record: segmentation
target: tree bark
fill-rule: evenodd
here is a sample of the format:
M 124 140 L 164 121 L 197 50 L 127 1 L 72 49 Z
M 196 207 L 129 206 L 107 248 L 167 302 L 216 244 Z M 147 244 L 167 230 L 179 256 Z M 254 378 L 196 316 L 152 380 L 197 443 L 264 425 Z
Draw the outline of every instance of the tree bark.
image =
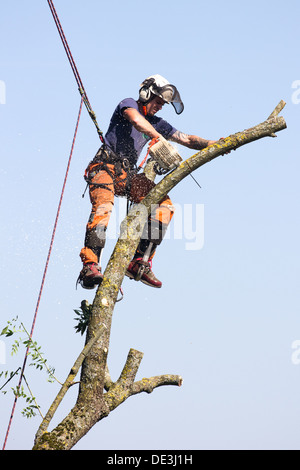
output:
M 178 375 L 163 375 L 135 381 L 136 376 L 143 354 L 133 349 L 130 350 L 126 362 L 118 380 L 114 383 L 110 378 L 107 366 L 110 334 L 113 311 L 126 269 L 136 250 L 143 228 L 154 205 L 158 204 L 179 182 L 193 171 L 208 162 L 230 151 L 267 136 L 274 136 L 276 132 L 286 128 L 286 124 L 283 118 L 278 116 L 285 103 L 281 101 L 266 121 L 252 128 L 239 132 L 221 140 L 199 152 L 180 164 L 178 168 L 167 175 L 150 192 L 141 203 L 133 207 L 121 225 L 120 236 L 105 270 L 103 281 L 96 293 L 93 304 L 87 332 L 85 348 L 77 359 L 60 391 L 38 429 L 33 450 L 69 450 L 98 422 L 131 396 L 143 392 L 150 393 L 156 388 L 163 385 L 172 385 L 181 386 L 182 378 Z M 56 410 L 67 391 L 74 383 L 74 379 L 81 366 L 81 374 L 78 397 L 75 406 L 61 423 L 49 433 L 48 426 Z

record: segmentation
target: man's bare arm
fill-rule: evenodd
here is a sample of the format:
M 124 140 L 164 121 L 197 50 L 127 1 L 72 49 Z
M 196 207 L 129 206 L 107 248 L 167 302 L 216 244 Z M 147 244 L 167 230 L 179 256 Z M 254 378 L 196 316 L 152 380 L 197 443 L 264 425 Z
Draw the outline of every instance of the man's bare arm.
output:
M 197 150 L 201 150 L 206 147 L 214 143 L 216 141 L 212 140 L 207 140 L 195 135 L 189 135 L 179 131 L 176 131 L 170 138 L 169 140 L 173 141 L 189 148 Z
M 123 116 L 139 131 L 145 134 L 151 138 L 151 139 L 159 137 L 160 135 L 154 128 L 136 109 L 132 108 L 126 108 L 123 112 Z
M 123 112 L 123 116 L 132 123 L 133 126 L 139 131 L 147 135 L 152 139 L 155 138 L 160 137 L 160 135 L 150 123 L 142 116 L 140 112 L 133 108 L 126 108 Z M 195 135 L 189 135 L 179 131 L 177 131 L 168 139 L 185 146 L 189 148 L 197 150 L 201 150 L 209 145 L 213 144 L 216 141 L 212 140 L 207 140 Z

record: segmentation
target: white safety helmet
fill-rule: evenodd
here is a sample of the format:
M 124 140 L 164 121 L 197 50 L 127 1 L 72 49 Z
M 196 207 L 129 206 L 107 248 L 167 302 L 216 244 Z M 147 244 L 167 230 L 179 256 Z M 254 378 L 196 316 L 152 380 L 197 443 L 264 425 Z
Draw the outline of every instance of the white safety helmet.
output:
M 160 75 L 156 74 L 149 77 L 145 79 L 142 83 L 140 87 L 139 94 L 139 100 L 144 103 L 147 103 L 151 98 L 152 94 L 156 95 L 163 99 L 167 104 L 171 103 L 173 106 L 177 114 L 181 114 L 184 108 L 184 106 L 179 93 L 177 89 L 174 85 L 170 84 L 169 81 Z

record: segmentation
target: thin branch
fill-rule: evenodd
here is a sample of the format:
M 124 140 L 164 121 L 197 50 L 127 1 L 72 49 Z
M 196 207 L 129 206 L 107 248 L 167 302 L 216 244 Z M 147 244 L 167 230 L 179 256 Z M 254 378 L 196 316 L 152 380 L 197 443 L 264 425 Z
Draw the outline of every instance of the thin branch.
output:
M 144 378 L 140 381 L 134 383 L 131 392 L 132 395 L 137 394 L 142 392 L 151 393 L 155 388 L 166 385 L 175 385 L 180 387 L 182 385 L 183 381 L 182 377 L 178 375 L 173 375 L 168 374 L 164 375 L 156 376 L 149 378 Z
M 271 136 L 275 132 L 277 132 L 286 128 L 286 124 L 283 117 L 274 117 L 255 126 L 222 139 L 200 151 L 181 163 L 175 170 L 165 176 L 148 194 L 141 202 L 140 205 L 144 205 L 150 214 L 153 204 L 158 204 L 181 180 L 201 166 L 224 154 L 229 151 L 234 150 L 242 146 L 265 137 Z
M 123 384 L 123 386 L 131 386 L 133 383 L 139 367 L 143 357 L 143 353 L 134 349 L 130 349 L 129 353 L 128 354 L 126 362 L 119 378 L 117 382 L 117 384 Z
M 23 376 L 24 380 L 31 396 L 40 415 L 43 420 L 44 418 L 44 417 L 41 411 L 40 407 L 37 402 L 36 399 L 33 394 L 26 378 L 24 374 Z
M 62 385 L 62 381 L 61 383 L 55 376 L 48 366 L 47 361 L 40 352 L 33 341 L 29 333 L 26 329 L 23 323 L 21 323 L 22 326 L 29 339 L 28 340 L 28 344 L 31 344 L 35 352 L 41 360 L 43 365 L 44 365 L 50 377 L 52 377 L 58 384 Z
M 271 119 L 278 116 L 278 114 L 282 111 L 286 104 L 287 103 L 283 100 L 281 100 L 269 116 L 267 120 Z
M 104 325 L 100 325 L 94 337 L 86 344 L 84 348 L 79 355 L 74 364 L 70 372 L 60 390 L 49 409 L 38 430 L 36 436 L 37 440 L 47 429 L 55 413 L 63 398 L 68 390 L 73 384 L 74 379 L 76 376 L 84 360 L 89 353 L 94 344 L 98 341 L 104 330 L 106 329 Z
M 181 386 L 183 381 L 182 377 L 178 375 L 172 375 L 168 374 L 164 375 L 156 376 L 149 378 L 144 378 L 140 381 L 134 382 L 140 364 L 143 357 L 143 353 L 134 349 L 130 349 L 127 359 L 119 379 L 115 382 L 104 396 L 104 400 L 110 412 L 117 408 L 121 404 L 129 397 L 142 392 L 151 393 L 155 388 L 166 385 L 172 385 Z
M 11 373 L 11 374 L 8 380 L 0 387 L 0 392 L 7 384 L 7 382 L 8 384 L 11 379 L 12 381 L 12 379 L 19 371 L 20 369 L 21 371 L 21 367 L 19 367 L 15 372 Z
M 268 119 L 268 120 L 273 118 L 277 116 L 282 110 L 285 107 L 286 103 L 284 100 L 281 100 L 269 116 Z M 273 137 L 277 137 L 278 136 L 274 133 L 273 133 L 269 136 Z
M 104 388 L 107 392 L 109 390 L 114 383 L 111 378 L 107 364 L 106 363 L 105 378 Z

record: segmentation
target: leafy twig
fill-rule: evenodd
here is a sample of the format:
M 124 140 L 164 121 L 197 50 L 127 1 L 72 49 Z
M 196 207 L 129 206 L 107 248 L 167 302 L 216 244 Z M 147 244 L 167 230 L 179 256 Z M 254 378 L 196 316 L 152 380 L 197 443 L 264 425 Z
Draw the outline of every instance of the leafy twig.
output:
M 91 314 L 92 306 L 85 300 L 81 301 L 81 306 L 80 310 L 74 310 L 74 311 L 79 318 L 73 318 L 78 322 L 76 326 L 74 327 L 77 333 L 80 332 L 82 336 L 83 335 L 87 328 L 89 320 Z
M 54 374 L 55 370 L 54 368 L 48 366 L 47 361 L 42 355 L 40 351 L 41 347 L 38 347 L 36 342 L 33 342 L 23 323 L 21 323 L 22 327 L 24 331 L 27 335 L 28 336 L 28 340 L 27 341 L 23 341 L 23 343 L 26 347 L 28 346 L 33 349 L 34 353 L 34 355 L 31 351 L 31 355 L 34 362 L 29 365 L 35 365 L 36 368 L 42 370 L 44 365 L 50 377 L 61 385 L 63 384 L 56 378 Z

